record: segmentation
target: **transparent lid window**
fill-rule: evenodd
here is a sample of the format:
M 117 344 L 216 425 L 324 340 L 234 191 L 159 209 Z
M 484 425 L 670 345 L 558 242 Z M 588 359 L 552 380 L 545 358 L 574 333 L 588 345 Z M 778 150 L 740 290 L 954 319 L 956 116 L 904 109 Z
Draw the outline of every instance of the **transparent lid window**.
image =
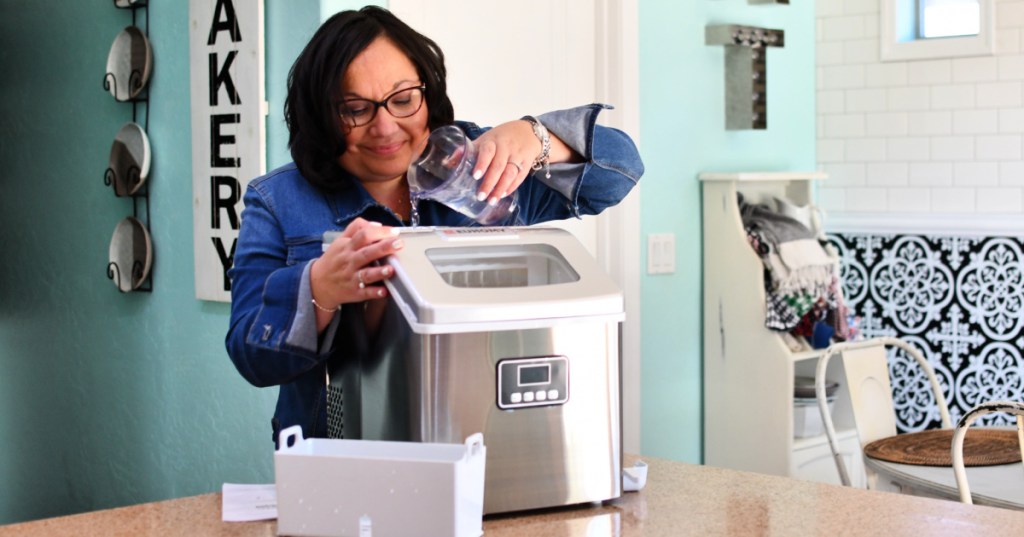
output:
M 579 280 L 579 276 L 557 249 L 547 244 L 512 244 L 504 245 L 471 246 L 427 249 L 426 256 L 443 279 L 451 286 L 465 288 L 487 288 L 532 287 L 574 282 Z

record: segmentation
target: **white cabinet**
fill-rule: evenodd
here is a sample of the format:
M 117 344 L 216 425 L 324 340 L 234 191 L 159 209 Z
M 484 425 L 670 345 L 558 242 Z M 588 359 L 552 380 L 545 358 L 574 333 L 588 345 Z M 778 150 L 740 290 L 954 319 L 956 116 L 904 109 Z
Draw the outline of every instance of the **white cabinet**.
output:
M 793 446 L 791 469 L 788 475 L 799 479 L 841 485 L 836 465 L 827 442 L 827 438 L 823 434 L 812 438 L 800 439 L 795 439 Z M 856 431 L 851 428 L 837 432 L 838 443 L 847 469 L 851 478 L 852 487 L 866 488 L 864 464 Z
M 801 439 L 794 439 L 793 407 L 794 377 L 813 376 L 820 351 L 808 348 L 794 352 L 786 344 L 780 334 L 765 327 L 765 300 L 763 263 L 750 245 L 740 217 L 737 194 L 741 192 L 748 203 L 765 202 L 776 196 L 801 207 L 813 200 L 813 182 L 826 178 L 822 173 L 701 173 L 703 192 L 704 374 L 704 463 L 710 465 L 838 484 L 838 475 L 825 435 Z M 852 420 L 845 386 L 840 386 L 836 396 L 833 418 L 854 484 L 863 483 L 863 462 Z M 839 379 L 838 359 L 831 362 L 827 377 Z

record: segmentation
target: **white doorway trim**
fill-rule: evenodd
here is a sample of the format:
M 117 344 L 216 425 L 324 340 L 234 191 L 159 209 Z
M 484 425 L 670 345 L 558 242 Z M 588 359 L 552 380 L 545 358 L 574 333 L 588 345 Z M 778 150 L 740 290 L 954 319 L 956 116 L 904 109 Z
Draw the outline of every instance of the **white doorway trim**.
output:
M 638 187 L 618 206 L 607 211 L 598 221 L 598 261 L 622 288 L 625 297 L 626 317 L 622 332 L 622 425 L 623 449 L 630 453 L 640 453 L 641 423 L 641 411 L 640 278 L 640 193 Z M 637 2 L 628 0 L 597 0 L 595 37 L 596 61 L 596 94 L 599 101 L 614 104 L 617 108 L 609 112 L 603 123 L 624 130 L 639 146 L 639 82 L 638 15 Z

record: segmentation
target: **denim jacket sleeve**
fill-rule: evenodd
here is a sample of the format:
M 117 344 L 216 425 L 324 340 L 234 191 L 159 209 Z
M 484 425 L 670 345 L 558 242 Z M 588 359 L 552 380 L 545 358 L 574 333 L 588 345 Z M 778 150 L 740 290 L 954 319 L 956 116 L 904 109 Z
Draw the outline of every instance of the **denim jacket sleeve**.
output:
M 636 185 L 645 170 L 635 144 L 625 132 L 596 124 L 599 112 L 612 107 L 601 104 L 591 104 L 573 108 L 545 113 L 536 117 L 546 128 L 582 157 L 582 162 L 551 164 L 550 169 L 551 179 L 547 178 L 544 169 L 532 172 L 519 190 L 520 212 L 516 224 L 528 225 L 542 222 L 596 214 L 619 203 Z M 474 139 L 484 131 L 470 124 L 467 131 Z
M 274 204 L 251 183 L 245 195 L 245 208 L 234 263 L 230 271 L 232 283 L 232 303 L 230 325 L 226 341 L 227 350 L 238 371 L 252 384 L 261 387 L 286 383 L 323 362 L 330 353 L 330 348 L 320 348 L 320 341 L 332 342 L 338 319 L 337 314 L 321 339 L 316 332 L 315 314 L 310 298 L 309 275 L 310 261 L 296 258 L 289 248 L 274 212 Z

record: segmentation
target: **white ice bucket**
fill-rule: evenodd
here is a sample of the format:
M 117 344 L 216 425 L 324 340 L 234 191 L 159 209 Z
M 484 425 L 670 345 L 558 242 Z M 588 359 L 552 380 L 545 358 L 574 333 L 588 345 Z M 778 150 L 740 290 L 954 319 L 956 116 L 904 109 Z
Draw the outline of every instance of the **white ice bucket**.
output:
M 281 431 L 278 451 L 274 455 L 276 480 L 279 535 L 334 537 L 348 536 L 405 537 L 412 535 L 440 535 L 460 537 L 477 537 L 483 534 L 482 525 L 486 450 L 481 433 L 470 435 L 463 444 L 327 439 L 304 439 L 299 425 Z

